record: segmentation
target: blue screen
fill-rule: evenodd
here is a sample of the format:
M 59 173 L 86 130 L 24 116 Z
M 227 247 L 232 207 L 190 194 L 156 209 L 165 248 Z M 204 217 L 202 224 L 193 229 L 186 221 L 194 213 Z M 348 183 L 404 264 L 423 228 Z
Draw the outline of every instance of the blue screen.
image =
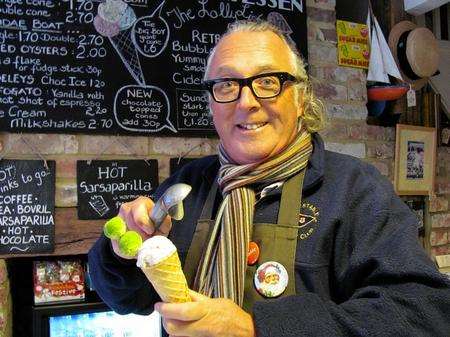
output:
M 161 337 L 160 318 L 159 314 L 155 313 L 148 316 L 144 316 L 131 314 L 125 315 L 119 315 L 112 311 L 103 312 L 79 314 L 60 316 L 54 316 L 49 318 L 50 333 L 50 337 Z

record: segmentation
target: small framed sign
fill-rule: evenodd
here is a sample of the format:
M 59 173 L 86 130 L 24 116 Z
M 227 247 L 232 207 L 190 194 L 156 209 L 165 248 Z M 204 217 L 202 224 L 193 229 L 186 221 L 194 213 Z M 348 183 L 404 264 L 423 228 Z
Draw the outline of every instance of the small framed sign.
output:
M 45 164 L 43 160 L 5 160 L 0 160 L 0 255 L 11 254 L 50 253 L 54 251 L 55 216 L 55 161 L 49 161 Z
M 428 195 L 432 194 L 434 187 L 436 156 L 436 129 L 434 128 L 397 124 L 396 129 L 396 144 L 395 167 L 394 183 L 397 194 L 402 195 Z
M 121 204 L 135 199 L 140 196 L 145 196 L 150 197 L 158 185 L 158 164 L 157 160 L 95 160 L 91 161 L 77 161 L 77 168 L 78 217 L 83 220 L 94 219 L 106 219 L 117 215 Z

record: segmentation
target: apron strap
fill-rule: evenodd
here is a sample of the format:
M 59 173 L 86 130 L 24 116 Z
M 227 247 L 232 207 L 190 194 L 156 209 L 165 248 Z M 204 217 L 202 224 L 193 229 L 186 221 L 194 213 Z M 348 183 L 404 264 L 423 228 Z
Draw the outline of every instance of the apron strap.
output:
M 191 243 L 184 263 L 183 270 L 189 286 L 192 287 L 194 283 L 195 276 L 197 271 L 198 264 L 200 260 L 209 238 L 214 224 L 212 218 L 212 214 L 218 188 L 217 178 L 215 179 L 205 202 L 200 218 L 197 223 Z
M 271 224 L 267 223 L 255 224 L 253 231 L 253 240 L 261 247 L 259 260 L 256 265 L 247 266 L 245 283 L 245 287 L 243 309 L 251 314 L 254 303 L 257 301 L 272 300 L 263 296 L 255 289 L 254 282 L 254 277 L 258 267 L 262 264 L 269 261 L 274 261 L 282 264 L 286 269 L 288 276 L 288 281 L 285 291 L 280 295 L 283 297 L 296 294 L 295 271 L 295 261 L 297 249 L 299 224 L 298 226 L 298 220 L 301 205 L 303 180 L 306 170 L 303 170 L 286 181 L 283 185 L 277 224 Z
M 295 273 L 295 264 L 297 249 L 299 226 L 299 214 L 301 209 L 303 184 L 305 175 L 306 169 L 303 170 L 287 181 L 283 186 L 278 219 L 278 226 L 286 224 L 289 226 L 284 231 L 283 235 L 284 239 L 282 244 L 276 247 L 278 257 L 283 260 L 289 276 L 289 282 L 285 292 L 285 296 L 296 294 Z
M 306 169 L 303 170 L 285 182 L 282 187 L 282 192 L 279 210 L 278 219 L 278 224 L 288 224 L 295 227 L 298 233 L 298 218 L 301 205 L 302 195 L 302 190 L 305 173 Z
M 218 188 L 218 184 L 217 180 L 218 178 L 217 176 L 214 180 L 214 181 L 213 185 L 212 185 L 207 197 L 200 217 L 199 220 L 209 220 L 213 219 L 212 215 L 215 201 L 217 193 Z

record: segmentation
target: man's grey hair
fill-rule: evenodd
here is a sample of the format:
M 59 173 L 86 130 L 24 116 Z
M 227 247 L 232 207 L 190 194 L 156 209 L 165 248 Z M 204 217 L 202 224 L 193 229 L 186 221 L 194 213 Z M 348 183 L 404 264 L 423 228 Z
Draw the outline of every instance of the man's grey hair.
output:
M 295 70 L 293 74 L 300 82 L 295 86 L 299 89 L 295 91 L 295 100 L 298 102 L 299 95 L 302 94 L 303 102 L 303 112 L 302 119 L 305 126 L 309 132 L 316 132 L 323 128 L 325 124 L 325 109 L 323 103 L 315 97 L 305 68 L 305 64 L 294 42 L 290 37 L 285 35 L 280 28 L 267 21 L 260 20 L 258 21 L 242 20 L 231 23 L 214 48 L 210 51 L 205 70 L 204 79 L 208 79 L 211 62 L 216 52 L 217 46 L 223 38 L 237 32 L 271 32 L 275 34 L 287 45 L 290 52 L 290 57 Z

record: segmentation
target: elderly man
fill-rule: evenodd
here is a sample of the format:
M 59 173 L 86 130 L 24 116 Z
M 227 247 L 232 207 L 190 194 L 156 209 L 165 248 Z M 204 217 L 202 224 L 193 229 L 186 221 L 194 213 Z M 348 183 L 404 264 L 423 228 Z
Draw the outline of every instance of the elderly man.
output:
M 210 95 L 210 106 L 216 129 L 220 137 L 219 156 L 211 156 L 189 163 L 159 187 L 157 197 L 169 186 L 180 181 L 194 187 L 185 202 L 186 217 L 173 223 L 168 217 L 157 231 L 148 216 L 154 202 L 143 197 L 122 206 L 119 214 L 126 222 L 129 229 L 137 230 L 144 239 L 156 234 L 169 236 L 178 248 L 192 292 L 192 302 L 179 304 L 163 303 L 133 260 L 121 258 L 116 242 L 100 238 L 89 254 L 92 281 L 103 300 L 119 313 L 149 313 L 156 309 L 162 316 L 166 332 L 175 336 L 449 336 L 450 284 L 439 273 L 418 244 L 416 218 L 394 193 L 390 184 L 372 167 L 351 157 L 325 151 L 320 137 L 315 133 L 323 124 L 323 108 L 312 94 L 301 58 L 293 45 L 274 27 L 267 23 L 238 22 L 231 26 L 210 54 L 204 84 Z

